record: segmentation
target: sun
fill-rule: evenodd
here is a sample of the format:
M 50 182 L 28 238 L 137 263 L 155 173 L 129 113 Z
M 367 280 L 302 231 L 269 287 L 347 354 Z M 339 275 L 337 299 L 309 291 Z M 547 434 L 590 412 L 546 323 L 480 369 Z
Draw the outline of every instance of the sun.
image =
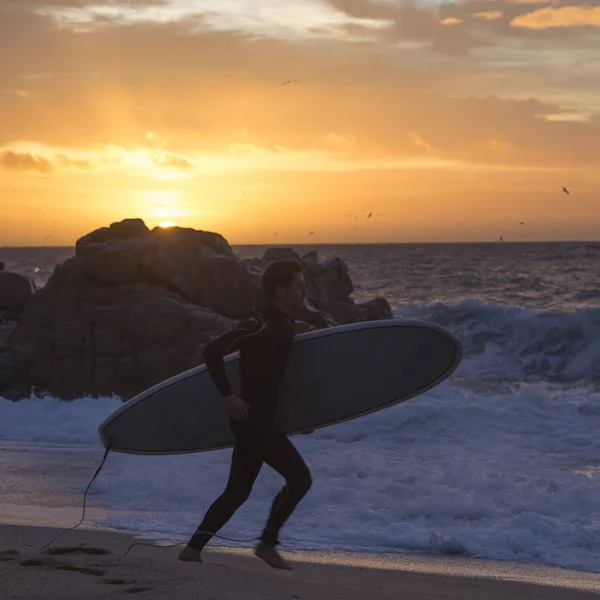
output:
M 162 228 L 166 228 L 175 227 L 176 225 L 174 222 L 170 221 L 162 221 L 158 226 Z

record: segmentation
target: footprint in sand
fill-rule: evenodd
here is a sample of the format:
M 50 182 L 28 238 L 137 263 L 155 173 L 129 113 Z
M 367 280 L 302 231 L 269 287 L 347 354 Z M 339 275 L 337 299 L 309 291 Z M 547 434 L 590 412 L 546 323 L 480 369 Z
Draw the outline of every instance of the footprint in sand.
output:
M 124 585 L 133 583 L 135 582 L 129 582 L 124 579 L 120 578 L 103 578 L 102 582 L 109 585 Z
M 82 555 L 110 555 L 112 553 L 106 549 L 98 547 L 84 545 L 73 547 L 56 547 L 48 549 L 43 553 L 49 556 L 42 556 L 29 558 L 22 560 L 19 564 L 25 567 L 48 567 L 60 570 L 79 572 L 83 574 L 100 577 L 105 575 L 105 571 L 91 566 L 81 566 L 57 562 L 51 556 Z M 136 580 L 128 580 L 121 578 L 104 577 L 101 582 L 108 585 L 128 586 L 123 591 L 127 593 L 134 594 L 149 591 L 153 588 L 135 584 Z M 5 560 L 14 560 L 18 552 L 9 550 L 0 553 L 0 559 Z
M 81 573 L 96 576 L 103 576 L 105 572 L 95 568 L 89 567 L 72 565 L 67 563 L 58 563 L 52 559 L 44 557 L 36 557 L 23 560 L 18 564 L 25 567 L 45 567 L 54 568 L 59 570 L 63 570 L 81 572 Z
M 105 575 L 105 571 L 91 567 L 79 566 L 67 564 L 57 564 L 54 568 L 61 570 L 80 572 L 81 573 L 94 576 L 101 576 Z
M 88 546 L 83 545 L 81 546 L 57 547 L 51 548 L 45 551 L 45 554 L 54 555 L 77 554 L 104 555 L 108 555 L 112 554 L 109 550 L 100 547 Z
M 28 567 L 52 567 L 56 565 L 56 562 L 50 559 L 42 557 L 37 558 L 30 558 L 23 560 L 19 563 L 21 566 Z

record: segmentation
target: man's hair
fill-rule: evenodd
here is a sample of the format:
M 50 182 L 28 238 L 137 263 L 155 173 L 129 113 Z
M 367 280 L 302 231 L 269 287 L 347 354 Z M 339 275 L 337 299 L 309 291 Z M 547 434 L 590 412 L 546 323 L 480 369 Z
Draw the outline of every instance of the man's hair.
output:
M 281 286 L 287 289 L 294 280 L 294 274 L 303 272 L 304 268 L 299 262 L 291 260 L 283 260 L 271 263 L 264 272 L 261 279 L 261 286 L 264 293 L 269 301 L 273 300 L 276 296 L 276 287 Z

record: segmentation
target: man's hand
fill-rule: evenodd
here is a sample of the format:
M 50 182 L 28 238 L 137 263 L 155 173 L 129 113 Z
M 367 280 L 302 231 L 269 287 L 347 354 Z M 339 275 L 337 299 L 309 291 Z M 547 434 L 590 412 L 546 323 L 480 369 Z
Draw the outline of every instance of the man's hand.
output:
M 244 421 L 249 417 L 248 404 L 241 398 L 234 393 L 223 398 L 223 401 L 227 409 L 228 414 L 231 419 L 235 421 Z

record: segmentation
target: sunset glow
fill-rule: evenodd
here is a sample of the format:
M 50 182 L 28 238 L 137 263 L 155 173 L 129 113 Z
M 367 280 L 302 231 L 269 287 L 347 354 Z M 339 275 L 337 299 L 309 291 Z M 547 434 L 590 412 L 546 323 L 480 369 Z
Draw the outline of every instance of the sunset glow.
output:
M 126 3 L 77 1 L 44 3 L 0 1 L 0 42 L 6 61 L 0 62 L 0 198 L 2 202 L 0 245 L 70 245 L 87 232 L 125 218 L 141 217 L 150 228 L 167 222 L 220 233 L 231 243 L 324 243 L 493 241 L 597 239 L 600 222 L 600 88 L 596 85 L 600 62 L 600 6 L 568 4 L 562 1 L 480 0 L 444 3 L 419 0 L 409 5 L 389 0 L 274 0 L 234 2 L 167 0 Z

